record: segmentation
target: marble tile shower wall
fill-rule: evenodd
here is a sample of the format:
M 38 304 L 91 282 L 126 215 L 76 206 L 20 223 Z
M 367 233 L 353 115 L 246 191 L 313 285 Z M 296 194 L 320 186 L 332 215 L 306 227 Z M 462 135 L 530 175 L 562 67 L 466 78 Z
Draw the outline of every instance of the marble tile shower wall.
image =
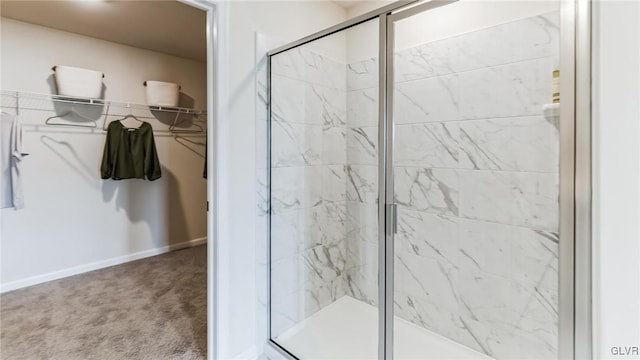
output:
M 551 102 L 551 76 L 559 57 L 559 15 L 555 12 L 520 20 L 396 52 L 394 107 L 396 124 L 395 183 L 399 215 L 395 265 L 395 314 L 405 319 L 498 359 L 548 359 L 557 357 L 558 293 L 558 128 L 555 122 L 543 116 L 542 106 Z M 347 65 L 347 249 L 351 263 L 346 266 L 347 294 L 375 305 L 377 296 L 377 75 L 377 61 L 370 59 Z
M 272 57 L 272 174 L 271 264 L 272 276 L 272 333 L 276 336 L 345 294 L 344 275 L 348 262 L 346 251 L 346 210 L 346 79 L 345 64 L 334 61 L 300 47 Z

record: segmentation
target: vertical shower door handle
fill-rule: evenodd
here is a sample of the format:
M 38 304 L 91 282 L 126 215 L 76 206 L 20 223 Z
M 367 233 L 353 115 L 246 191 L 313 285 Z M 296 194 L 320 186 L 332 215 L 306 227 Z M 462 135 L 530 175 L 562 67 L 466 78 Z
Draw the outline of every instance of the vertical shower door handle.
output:
M 397 205 L 394 203 L 390 204 L 386 204 L 386 212 L 388 221 L 387 225 L 389 226 L 386 228 L 390 229 L 390 234 L 396 234 L 397 232 Z

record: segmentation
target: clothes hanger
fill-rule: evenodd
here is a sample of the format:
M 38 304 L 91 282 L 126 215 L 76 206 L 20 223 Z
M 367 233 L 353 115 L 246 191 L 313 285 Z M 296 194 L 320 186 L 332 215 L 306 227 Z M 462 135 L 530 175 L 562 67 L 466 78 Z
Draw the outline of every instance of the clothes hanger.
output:
M 45 120 L 45 125 L 56 126 L 65 126 L 78 127 L 93 128 L 97 128 L 98 126 L 95 119 L 90 118 L 78 112 L 72 107 L 71 109 L 63 114 L 51 116 Z M 81 118 L 92 122 L 93 125 L 86 125 L 67 123 L 51 123 L 50 121 L 57 118 L 61 118 L 73 114 Z
M 129 114 L 119 119 L 114 120 L 114 121 L 118 121 L 122 123 L 122 121 L 127 119 L 131 118 L 143 124 L 145 123 L 145 121 L 138 119 L 135 115 L 131 114 Z M 124 124 L 123 125 L 124 127 Z
M 187 137 L 182 136 L 178 135 L 174 135 L 173 137 L 175 141 L 183 146 L 200 157 L 204 159 L 205 155 L 201 153 L 202 149 L 202 148 L 206 146 L 206 143 L 195 141 L 194 140 Z M 198 151 L 198 148 L 200 148 L 200 151 Z
M 192 123 L 195 120 L 200 120 L 199 115 L 200 114 L 192 113 L 192 121 L 191 125 L 197 128 L 199 130 L 180 130 L 182 129 L 175 127 L 178 125 L 184 122 L 184 120 L 179 122 L 177 121 L 180 115 L 180 111 L 179 111 L 176 116 L 173 123 L 170 125 L 169 130 L 170 132 L 178 134 L 181 133 L 203 133 L 204 131 L 203 127 L 197 124 Z

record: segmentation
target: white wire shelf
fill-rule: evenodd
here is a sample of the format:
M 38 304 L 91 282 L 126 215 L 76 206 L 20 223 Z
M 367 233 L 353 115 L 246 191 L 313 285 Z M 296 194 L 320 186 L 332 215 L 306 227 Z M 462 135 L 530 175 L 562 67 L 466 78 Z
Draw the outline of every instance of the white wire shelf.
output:
M 87 98 L 73 98 L 56 95 L 7 90 L 0 90 L 0 94 L 2 98 L 1 104 L 2 108 L 13 108 L 17 110 L 30 110 L 55 111 L 53 104 L 61 104 L 91 106 L 102 106 L 109 110 L 114 109 L 122 109 L 156 111 L 161 112 L 200 115 L 206 115 L 206 110 L 201 110 L 182 107 L 151 106 L 146 104 L 121 102 L 108 100 Z M 108 112 L 103 115 L 109 115 Z
M 7 90 L 0 90 L 1 101 L 0 105 L 2 109 L 12 111 L 19 115 L 22 110 L 51 112 L 57 115 L 46 118 L 43 124 L 34 125 L 99 128 L 106 132 L 110 117 L 113 121 L 117 117 L 133 117 L 140 120 L 144 119 L 159 121 L 169 126 L 168 132 L 172 134 L 192 134 L 205 133 L 207 111 L 190 108 L 180 107 L 152 106 L 145 104 L 121 102 L 108 100 L 88 98 L 72 98 L 65 96 Z M 59 118 L 64 118 L 69 115 L 78 116 L 85 121 L 81 123 L 63 121 L 58 123 L 49 121 Z M 97 124 L 101 118 L 102 125 Z M 185 128 L 182 124 L 191 126 Z

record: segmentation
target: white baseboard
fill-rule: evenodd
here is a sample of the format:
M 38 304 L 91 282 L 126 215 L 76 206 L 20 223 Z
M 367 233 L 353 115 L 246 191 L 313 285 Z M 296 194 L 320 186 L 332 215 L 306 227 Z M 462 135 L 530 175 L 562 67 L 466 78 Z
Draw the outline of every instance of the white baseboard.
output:
M 0 285 L 0 293 L 6 292 L 38 284 L 92 271 L 137 260 L 177 250 L 201 245 L 207 243 L 207 238 L 203 237 L 176 244 L 169 245 L 158 248 L 151 249 L 122 256 L 99 261 L 52 272 L 27 278 L 6 283 Z

